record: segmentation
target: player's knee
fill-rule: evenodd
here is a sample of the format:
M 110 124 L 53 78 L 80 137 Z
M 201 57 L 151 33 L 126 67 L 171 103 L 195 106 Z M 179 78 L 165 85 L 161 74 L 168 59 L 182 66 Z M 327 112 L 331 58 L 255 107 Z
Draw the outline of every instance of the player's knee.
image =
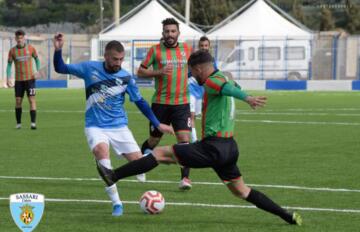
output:
M 160 163 L 167 164 L 174 163 L 174 161 L 170 155 L 171 150 L 167 147 L 158 147 L 160 148 L 155 148 L 152 153 L 156 160 Z
M 109 157 L 108 146 L 105 144 L 101 143 L 97 145 L 92 149 L 93 153 L 97 159 L 105 159 Z
M 232 190 L 233 195 L 237 197 L 242 199 L 246 199 L 247 197 L 247 193 L 246 195 L 245 191 L 237 190 L 233 191 Z
M 251 189 L 243 183 L 241 182 L 233 182 L 228 184 L 228 188 L 230 189 L 234 196 L 238 197 L 242 199 L 246 199 L 248 196 Z
M 246 199 L 248 196 L 251 190 L 248 186 L 244 185 L 242 187 L 238 189 L 240 197 L 243 199 Z
M 22 98 L 16 98 L 16 104 L 17 106 L 21 106 L 22 102 Z

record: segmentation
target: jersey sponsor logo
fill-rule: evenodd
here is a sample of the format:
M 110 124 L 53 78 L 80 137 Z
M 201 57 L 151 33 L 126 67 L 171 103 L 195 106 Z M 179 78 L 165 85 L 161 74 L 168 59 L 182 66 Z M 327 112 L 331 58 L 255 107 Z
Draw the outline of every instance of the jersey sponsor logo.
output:
M 12 217 L 15 223 L 21 231 L 25 232 L 29 232 L 33 231 L 40 221 L 42 217 L 44 210 L 44 204 L 45 200 L 43 195 L 35 193 L 18 193 L 10 195 L 10 209 Z
M 16 61 L 19 62 L 25 62 L 29 60 L 30 56 L 26 55 L 24 56 L 16 56 Z
M 162 60 L 159 62 L 163 65 L 171 64 L 175 67 L 183 67 L 186 63 L 187 65 L 187 60 L 185 56 L 185 59 L 170 59 Z

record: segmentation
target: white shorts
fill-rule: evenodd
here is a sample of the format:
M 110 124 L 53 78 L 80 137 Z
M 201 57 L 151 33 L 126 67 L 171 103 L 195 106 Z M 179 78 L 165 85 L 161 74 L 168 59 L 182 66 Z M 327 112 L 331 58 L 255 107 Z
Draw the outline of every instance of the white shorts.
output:
M 194 96 L 190 94 L 190 111 L 191 113 L 195 113 L 195 115 L 199 115 L 201 114 L 202 106 L 202 99 L 198 99 L 194 97 Z
M 131 132 L 127 126 L 119 128 L 111 129 L 106 129 L 95 127 L 85 128 L 85 136 L 86 134 L 88 144 L 91 150 L 92 151 L 97 144 L 101 143 L 105 143 L 111 146 L 115 153 L 119 158 L 124 154 L 136 152 L 141 151 L 133 136 Z

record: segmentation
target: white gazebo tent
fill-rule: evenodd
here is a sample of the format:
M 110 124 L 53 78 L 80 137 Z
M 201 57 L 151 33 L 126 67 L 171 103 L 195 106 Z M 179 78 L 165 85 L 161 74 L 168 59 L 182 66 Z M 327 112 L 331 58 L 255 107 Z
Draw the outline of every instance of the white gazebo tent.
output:
M 285 37 L 290 38 L 294 37 L 299 38 L 310 38 L 312 34 L 310 30 L 289 15 L 274 4 L 267 0 L 252 0 L 213 28 L 207 34 L 209 38 L 223 40 L 234 40 L 246 37 Z
M 185 24 L 185 18 L 167 4 L 161 0 L 147 0 L 122 17 L 118 26 L 115 22 L 99 34 L 99 40 L 113 40 L 111 39 L 124 40 L 134 39 L 138 40 L 142 39 L 157 40 L 161 39 L 162 29 L 162 19 L 173 17 L 179 22 L 180 34 L 180 40 L 189 39 L 196 39 L 202 36 L 203 32 L 190 22 L 190 25 Z
M 109 40 L 117 40 L 122 42 L 125 48 L 126 54 L 125 60 L 122 66 L 127 70 L 131 71 L 134 73 L 139 65 L 146 51 L 150 46 L 159 41 L 162 36 L 162 21 L 167 18 L 175 18 L 179 23 L 180 36 L 179 39 L 181 41 L 198 40 L 204 33 L 192 23 L 186 24 L 185 18 L 162 0 L 147 0 L 142 3 L 120 18 L 119 22 L 116 22 L 106 28 L 99 34 L 97 38 L 92 39 L 91 46 L 91 60 L 97 60 L 102 59 L 105 45 Z
M 310 69 L 309 65 L 312 52 L 310 43 L 312 36 L 312 32 L 274 4 L 268 0 L 252 0 L 217 25 L 206 34 L 209 38 L 216 41 L 216 57 L 222 70 L 230 72 L 235 78 L 242 79 L 301 79 L 306 78 Z

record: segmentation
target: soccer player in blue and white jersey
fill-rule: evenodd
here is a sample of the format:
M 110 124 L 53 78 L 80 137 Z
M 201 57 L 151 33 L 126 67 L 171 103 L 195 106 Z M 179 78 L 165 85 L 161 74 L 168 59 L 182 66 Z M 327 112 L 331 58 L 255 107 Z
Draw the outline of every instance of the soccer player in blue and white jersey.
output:
M 85 132 L 89 146 L 95 157 L 96 163 L 108 168 L 112 169 L 109 153 L 110 144 L 118 157 L 124 157 L 129 161 L 135 160 L 143 157 L 140 149 L 128 127 L 128 120 L 127 115 L 123 106 L 125 99 L 125 92 L 129 95 L 130 99 L 150 121 L 154 127 L 158 128 L 161 132 L 166 133 L 174 134 L 172 127 L 160 123 L 153 113 L 147 102 L 142 97 L 136 85 L 135 81 L 129 73 L 120 68 L 125 56 L 124 48 L 120 42 L 116 41 L 111 41 L 105 46 L 104 62 L 96 61 L 89 61 L 76 64 L 64 64 L 62 57 L 62 49 L 64 42 L 63 34 L 56 34 L 54 40 L 54 45 L 55 49 L 54 58 L 54 66 L 56 72 L 64 74 L 71 74 L 83 79 L 85 83 L 86 95 Z M 115 184 L 107 184 L 105 189 L 112 202 L 113 206 L 112 216 L 119 216 L 123 214 L 123 207 Z M 145 177 L 143 173 L 142 179 L 145 181 Z

